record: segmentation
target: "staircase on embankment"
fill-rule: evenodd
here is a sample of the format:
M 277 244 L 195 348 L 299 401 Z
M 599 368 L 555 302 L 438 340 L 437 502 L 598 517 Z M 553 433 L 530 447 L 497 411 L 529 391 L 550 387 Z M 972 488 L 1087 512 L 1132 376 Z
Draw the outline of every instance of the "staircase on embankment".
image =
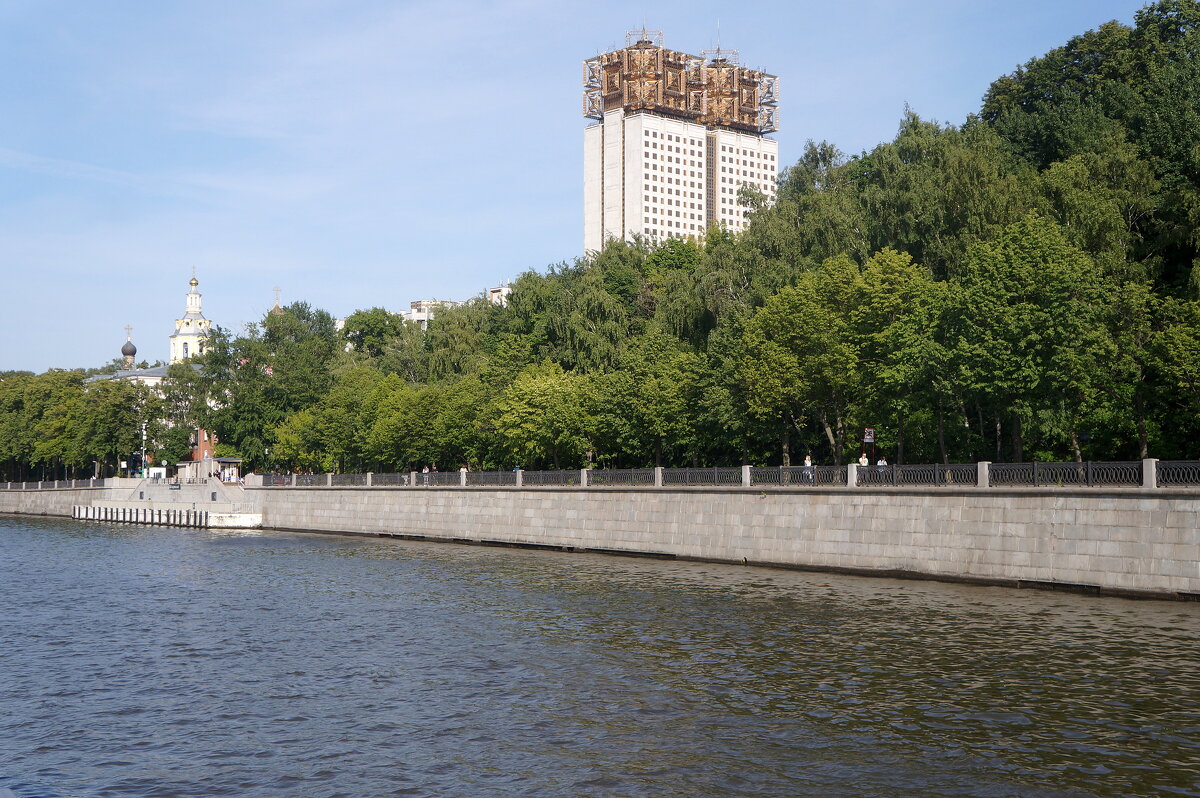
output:
M 120 486 L 109 488 L 96 496 L 90 503 L 72 506 L 72 516 L 76 518 L 106 521 L 208 528 L 258 528 L 262 526 L 262 513 L 253 502 L 247 501 L 244 488 L 212 479 L 193 481 L 122 480 Z

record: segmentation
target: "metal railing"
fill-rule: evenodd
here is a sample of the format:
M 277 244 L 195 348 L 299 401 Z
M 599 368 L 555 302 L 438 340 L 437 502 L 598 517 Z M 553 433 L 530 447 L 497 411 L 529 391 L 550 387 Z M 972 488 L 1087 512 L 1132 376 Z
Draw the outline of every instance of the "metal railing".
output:
M 417 473 L 416 477 L 417 481 L 416 484 L 420 486 L 457 486 L 461 484 L 461 479 L 458 472 L 447 472 L 432 471 Z
M 945 485 L 976 486 L 978 479 L 978 468 L 976 464 L 944 464 L 861 466 L 857 468 L 857 486 L 934 486 Z
M 1141 462 L 1090 462 L 1045 462 L 993 464 L 989 468 L 989 481 L 991 486 L 1030 486 L 1037 487 L 1060 486 L 1141 486 L 1143 477 Z
M 18 482 L 0 482 L 0 490 L 36 490 L 82 488 L 100 488 L 105 487 L 105 479 L 74 479 L 70 480 L 53 480 Z
M 653 486 L 655 482 L 653 469 L 604 469 L 588 471 L 588 486 L 611 487 L 623 486 L 627 487 L 642 486 Z
M 1156 471 L 1156 482 L 1159 487 L 1192 486 L 1200 485 L 1200 462 L 1192 461 L 1158 461 Z
M 580 486 L 580 470 L 551 470 L 549 471 L 521 471 L 523 487 L 547 487 L 552 486 L 559 487 Z
M 742 485 L 742 471 L 741 467 L 729 468 L 711 467 L 713 468 L 662 468 L 662 485 L 710 486 L 715 485 Z M 651 472 L 651 484 L 653 484 L 653 472 Z
M 1143 472 L 1143 461 L 1117 462 L 1053 462 L 855 466 L 855 487 L 976 486 L 981 472 L 988 478 L 982 487 L 1145 487 L 1200 487 L 1200 461 L 1151 461 L 1153 478 Z M 675 468 L 465 472 L 466 486 L 489 487 L 576 487 L 586 484 L 590 487 L 715 486 L 724 487 L 838 487 L 847 485 L 848 466 L 808 466 Z M 464 474 L 459 471 L 427 472 L 318 474 L 262 474 L 260 484 L 264 487 L 442 487 L 463 485 Z M 0 482 L 0 491 L 125 486 L 130 480 L 77 479 L 12 482 Z M 156 482 L 203 484 L 208 480 L 173 478 Z
M 817 486 L 845 485 L 847 480 L 847 466 L 813 466 L 750 467 L 750 485 L 769 485 L 810 487 Z
M 467 471 L 466 476 L 466 485 L 471 486 L 515 486 L 517 482 L 517 472 L 511 471 L 489 471 L 475 472 Z

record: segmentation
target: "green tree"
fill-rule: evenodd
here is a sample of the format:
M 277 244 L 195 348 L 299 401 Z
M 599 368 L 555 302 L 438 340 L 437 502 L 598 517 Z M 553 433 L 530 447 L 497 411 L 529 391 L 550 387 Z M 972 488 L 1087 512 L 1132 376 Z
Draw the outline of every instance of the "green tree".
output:
M 1070 417 L 1069 426 L 1076 431 L 1082 414 L 1099 390 L 1096 384 L 1095 355 L 1105 347 L 1102 309 L 1103 285 L 1093 263 L 1084 253 L 1070 245 L 1054 223 L 1032 212 L 991 242 L 977 244 L 968 255 L 960 280 L 957 339 L 953 342 L 963 384 L 978 404 L 997 417 L 1008 415 L 1013 460 L 1024 460 L 1024 431 L 1038 408 L 1064 406 Z
M 768 299 L 746 324 L 743 360 L 739 372 L 750 412 L 761 418 L 780 418 L 788 428 L 800 428 L 810 416 L 815 418 L 825 434 L 835 463 L 844 461 L 848 429 L 863 382 L 859 347 L 850 316 L 861 301 L 862 285 L 858 267 L 846 257 L 828 259 L 818 271 L 804 275 L 795 287 L 788 287 Z M 789 465 L 788 442 L 785 438 L 783 460 Z
M 354 350 L 373 358 L 382 356 L 394 340 L 402 336 L 405 331 L 406 319 L 379 306 L 364 310 L 358 310 L 346 317 L 341 332 L 344 339 Z
M 588 382 L 585 377 L 564 371 L 558 364 L 549 362 L 526 368 L 496 400 L 496 433 L 502 450 L 517 463 L 525 465 L 550 462 L 557 469 L 563 467 L 564 462 L 577 465 L 583 461 L 584 454 L 590 449 L 593 430 L 590 423 Z

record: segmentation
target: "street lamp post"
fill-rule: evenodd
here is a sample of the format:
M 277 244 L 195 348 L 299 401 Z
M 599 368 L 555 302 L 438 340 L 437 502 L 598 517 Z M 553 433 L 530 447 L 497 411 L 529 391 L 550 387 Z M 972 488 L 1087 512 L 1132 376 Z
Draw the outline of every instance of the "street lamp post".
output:
M 147 421 L 142 421 L 141 426 L 142 439 L 141 448 L 141 455 L 140 460 L 141 474 L 142 478 L 145 478 L 147 474 L 146 465 L 146 449 Z

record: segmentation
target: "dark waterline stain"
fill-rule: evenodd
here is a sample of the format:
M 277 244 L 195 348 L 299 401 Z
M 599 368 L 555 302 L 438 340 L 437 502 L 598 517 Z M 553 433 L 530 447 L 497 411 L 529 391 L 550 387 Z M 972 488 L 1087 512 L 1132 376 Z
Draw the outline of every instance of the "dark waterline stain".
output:
M 1089 796 L 1200 795 L 1200 609 L 1195 605 L 676 562 L 284 533 L 239 533 L 0 518 L 0 784 L 20 796 L 535 795 Z

